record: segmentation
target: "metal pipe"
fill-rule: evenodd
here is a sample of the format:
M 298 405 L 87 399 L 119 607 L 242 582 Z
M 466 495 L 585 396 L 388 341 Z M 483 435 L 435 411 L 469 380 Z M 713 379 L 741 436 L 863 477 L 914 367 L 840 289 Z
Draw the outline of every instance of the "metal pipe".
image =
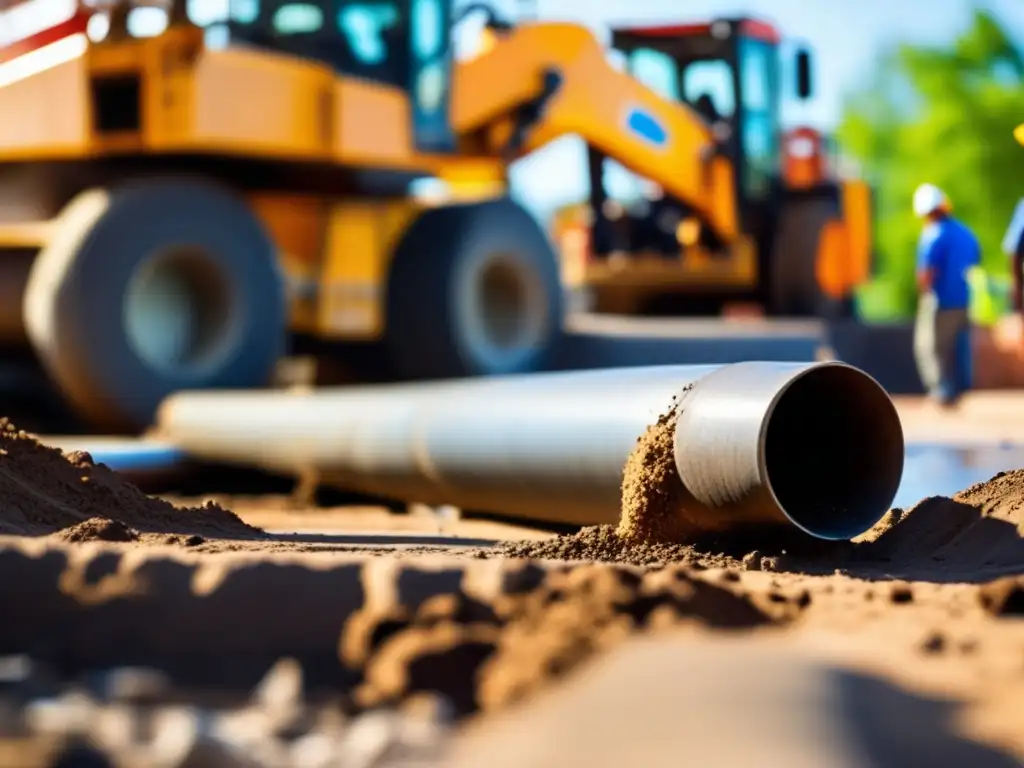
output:
M 876 381 L 858 369 L 836 362 L 806 364 L 750 362 L 721 366 L 692 366 L 615 369 L 307 392 L 182 392 L 167 399 L 158 414 L 156 435 L 200 459 L 253 465 L 288 474 L 317 474 L 323 482 L 394 498 L 573 524 L 614 523 L 619 517 L 622 467 L 646 427 L 681 398 L 674 457 L 683 484 L 695 503 L 719 521 L 793 523 L 815 537 L 848 539 L 870 528 L 887 510 L 900 484 L 904 450 L 902 427 L 891 399 Z
M 89 453 L 95 463 L 105 465 L 143 488 L 167 482 L 190 469 L 188 458 L 183 451 L 172 445 L 143 439 L 93 436 L 86 437 L 41 435 L 37 438 L 43 443 L 67 453 L 82 451 Z

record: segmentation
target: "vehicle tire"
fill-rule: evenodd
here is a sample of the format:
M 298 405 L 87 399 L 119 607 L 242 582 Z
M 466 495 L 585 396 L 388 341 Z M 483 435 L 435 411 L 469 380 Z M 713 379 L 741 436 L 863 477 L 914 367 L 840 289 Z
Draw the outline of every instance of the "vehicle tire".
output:
M 27 284 L 23 310 L 28 336 L 44 367 L 78 414 L 95 428 L 117 431 L 133 431 L 149 426 L 160 402 L 174 391 L 198 388 L 251 388 L 267 383 L 285 350 L 287 329 L 285 283 L 278 267 L 274 245 L 247 205 L 230 191 L 201 180 L 165 179 L 130 183 L 113 190 L 96 189 L 84 192 L 70 202 L 58 219 L 54 238 L 38 255 Z
M 840 203 L 837 191 L 824 190 L 808 195 L 790 196 L 783 199 L 771 255 L 769 290 L 769 309 L 771 314 L 785 316 L 816 316 L 821 310 L 823 297 L 816 274 L 816 263 L 819 240 L 824 226 L 829 220 L 840 216 Z
M 401 377 L 430 379 L 529 372 L 544 368 L 562 335 L 564 302 L 556 256 L 546 235 L 529 212 L 508 199 L 428 209 L 411 225 L 395 251 L 387 288 L 385 350 L 393 368 Z

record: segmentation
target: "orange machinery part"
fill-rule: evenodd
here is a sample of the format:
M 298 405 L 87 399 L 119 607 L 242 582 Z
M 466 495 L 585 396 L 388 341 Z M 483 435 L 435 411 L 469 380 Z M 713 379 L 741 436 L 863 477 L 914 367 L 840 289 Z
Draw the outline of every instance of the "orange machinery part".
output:
M 838 300 L 849 296 L 854 289 L 870 278 L 872 247 L 871 193 L 867 183 L 858 179 L 847 179 L 842 182 L 842 218 L 829 221 L 823 228 L 820 237 L 816 265 L 816 272 L 819 285 L 825 294 Z

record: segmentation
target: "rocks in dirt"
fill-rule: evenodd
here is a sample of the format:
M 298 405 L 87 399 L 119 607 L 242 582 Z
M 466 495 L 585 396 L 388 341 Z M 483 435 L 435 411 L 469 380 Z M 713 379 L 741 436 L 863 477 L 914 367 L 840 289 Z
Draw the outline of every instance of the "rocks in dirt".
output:
M 166 552 L 143 559 L 118 550 L 95 549 L 88 557 L 54 548 L 46 559 L 12 546 L 0 549 L 0 582 L 19 584 L 19 591 L 0 591 L 0 612 L 6 629 L 0 636 L 0 652 L 28 653 L 73 673 L 119 665 L 130 652 L 133 664 L 149 666 L 177 679 L 200 674 L 207 684 L 252 682 L 273 659 L 289 654 L 314 674 L 319 684 L 350 692 L 360 708 L 391 707 L 415 694 L 442 694 L 457 714 L 501 706 L 564 674 L 583 659 L 638 632 L 684 624 L 728 628 L 756 627 L 785 619 L 773 610 L 771 616 L 748 596 L 698 578 L 682 567 L 646 571 L 619 565 L 593 564 L 565 567 L 487 561 L 351 559 L 311 568 L 298 563 L 223 559 L 201 564 Z
M 703 567 L 715 564 L 691 545 L 678 544 L 651 540 L 637 541 L 623 538 L 615 526 L 589 526 L 575 533 L 544 540 L 529 540 L 505 544 L 498 549 L 506 557 L 547 559 L 567 561 L 593 561 L 623 563 L 638 566 L 649 566 L 670 563 L 696 565 Z M 720 564 L 724 565 L 732 561 L 723 558 Z
M 62 766 L 150 766 L 164 768 L 256 768 L 377 768 L 437 764 L 449 737 L 452 722 L 450 708 L 437 696 L 418 697 L 399 709 L 369 711 L 353 716 L 345 700 L 304 697 L 302 671 L 292 659 L 281 659 L 252 693 L 181 689 L 150 669 L 115 669 L 103 675 L 104 679 L 89 686 L 80 680 L 64 680 L 43 696 L 36 678 L 50 680 L 53 674 L 29 663 L 19 679 L 0 686 L 0 751 L 5 765 Z M 144 700 L 116 695 L 128 678 L 162 681 Z
M 531 591 L 499 594 L 487 606 L 464 596 L 440 595 L 425 602 L 396 629 L 392 612 L 388 634 L 366 657 L 362 684 L 355 699 L 365 706 L 390 704 L 411 692 L 442 691 L 460 715 L 480 709 L 489 710 L 510 704 L 568 671 L 593 653 L 615 645 L 639 631 L 674 626 L 690 620 L 719 627 L 751 627 L 768 623 L 767 615 L 745 597 L 692 578 L 680 568 L 644 573 L 628 569 L 594 565 L 550 570 L 545 580 Z M 354 628 L 363 638 L 368 633 L 362 621 L 354 619 Z
M 167 502 L 149 497 L 104 465 L 96 465 L 86 452 L 72 452 L 65 456 L 58 450 L 43 445 L 5 419 L 0 419 L 0 510 L 0 534 L 39 536 L 60 532 L 63 539 L 71 542 L 90 541 L 131 542 L 143 534 L 170 534 L 203 535 L 224 538 L 257 538 L 263 535 L 260 530 L 246 524 L 231 512 L 212 504 L 199 508 L 177 508 Z
M 140 537 L 137 531 L 126 526 L 123 522 L 111 520 L 104 517 L 95 517 L 59 531 L 57 535 L 61 540 L 73 543 L 91 541 L 124 542 L 138 541 Z

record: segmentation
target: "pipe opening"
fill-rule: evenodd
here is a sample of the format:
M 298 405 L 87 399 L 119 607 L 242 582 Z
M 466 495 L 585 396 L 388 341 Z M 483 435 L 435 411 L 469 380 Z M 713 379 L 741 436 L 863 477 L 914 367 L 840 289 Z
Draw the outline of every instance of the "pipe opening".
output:
M 867 375 L 846 365 L 815 367 L 796 380 L 779 397 L 769 417 L 763 454 L 767 483 L 781 510 L 795 524 L 817 538 L 836 540 L 850 539 L 867 531 L 888 511 L 901 481 L 904 457 L 904 438 L 898 414 L 885 389 Z

